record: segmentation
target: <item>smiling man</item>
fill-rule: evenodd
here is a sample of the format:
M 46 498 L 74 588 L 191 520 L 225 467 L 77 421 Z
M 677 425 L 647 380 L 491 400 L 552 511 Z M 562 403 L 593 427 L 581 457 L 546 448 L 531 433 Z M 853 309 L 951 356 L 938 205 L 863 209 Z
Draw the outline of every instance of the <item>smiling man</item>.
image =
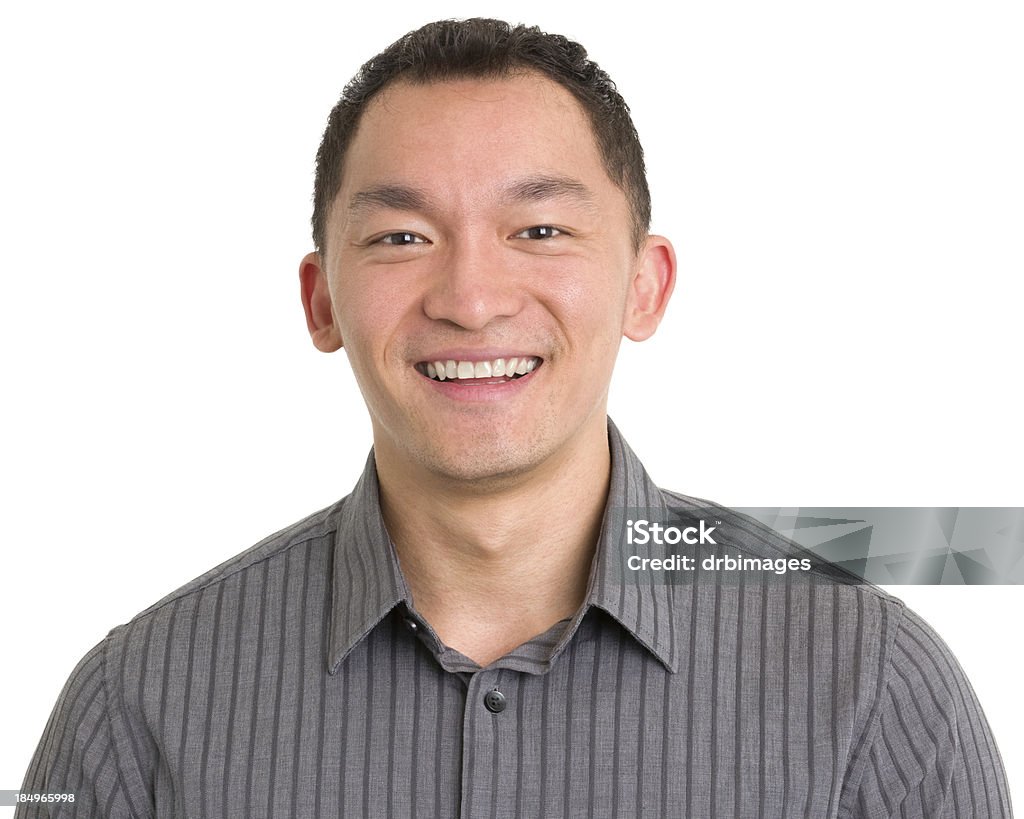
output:
M 622 335 L 641 340 L 653 332 L 666 306 L 674 278 L 674 258 L 667 239 L 638 233 L 624 190 L 611 179 L 586 113 L 570 91 L 534 70 L 426 84 L 408 79 L 392 82 L 368 104 L 341 165 L 321 155 L 337 188 L 317 227 L 319 251 L 306 257 L 301 272 L 309 329 L 319 349 L 330 352 L 344 345 L 370 411 L 382 511 L 417 608 L 445 644 L 485 665 L 574 613 L 581 605 L 607 490 L 609 465 L 606 401 L 612 369 Z
M 605 74 L 571 40 L 492 20 L 434 23 L 404 37 L 365 65 L 331 114 L 318 157 L 313 225 L 315 248 L 300 264 L 301 294 L 311 338 L 320 351 L 346 351 L 372 419 L 374 447 L 353 493 L 188 584 L 111 633 L 78 666 L 62 695 L 26 778 L 25 791 L 74 795 L 75 816 L 651 816 L 1008 817 L 1009 800 L 995 745 L 969 684 L 941 641 L 897 600 L 826 567 L 813 566 L 779 535 L 727 510 L 657 489 L 606 414 L 608 387 L 620 340 L 649 338 L 663 316 L 675 279 L 675 256 L 667 239 L 647 234 L 650 208 L 640 145 L 623 101 Z M 665 566 L 713 558 L 727 548 L 742 571 L 706 571 L 666 580 Z M 671 533 L 674 521 L 696 536 L 638 553 L 623 531 Z

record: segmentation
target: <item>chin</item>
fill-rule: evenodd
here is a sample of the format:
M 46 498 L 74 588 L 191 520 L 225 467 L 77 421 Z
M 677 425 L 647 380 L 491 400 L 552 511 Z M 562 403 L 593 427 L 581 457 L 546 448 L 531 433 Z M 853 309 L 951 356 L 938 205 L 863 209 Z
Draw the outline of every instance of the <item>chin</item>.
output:
M 486 445 L 478 448 L 468 447 L 460 451 L 424 452 L 419 460 L 426 469 L 441 479 L 454 482 L 475 484 L 477 488 L 497 487 L 513 481 L 533 468 L 542 460 L 541 454 L 532 448 L 528 451 L 523 447 Z
M 532 413 L 531 418 L 497 423 L 462 424 L 458 435 L 450 431 L 443 434 L 436 424 L 406 424 L 398 435 L 388 435 L 390 449 L 397 464 L 404 460 L 415 470 L 432 476 L 439 481 L 471 487 L 477 491 L 487 491 L 511 485 L 524 476 L 543 468 L 546 463 L 568 448 L 573 437 L 572 431 L 559 424 L 550 413 Z M 384 435 L 375 435 L 380 441 Z M 385 432 L 382 426 L 377 432 Z

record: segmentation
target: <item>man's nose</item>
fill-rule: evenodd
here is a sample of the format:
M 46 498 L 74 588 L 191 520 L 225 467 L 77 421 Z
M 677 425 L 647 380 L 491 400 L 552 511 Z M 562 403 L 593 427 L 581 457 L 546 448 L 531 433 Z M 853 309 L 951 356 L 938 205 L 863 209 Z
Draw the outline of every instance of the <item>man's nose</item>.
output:
M 437 260 L 437 267 L 423 303 L 424 312 L 431 319 L 448 321 L 466 330 L 481 330 L 494 319 L 516 315 L 522 308 L 522 289 L 508 249 L 501 247 L 500 242 L 483 238 L 453 241 L 444 257 Z

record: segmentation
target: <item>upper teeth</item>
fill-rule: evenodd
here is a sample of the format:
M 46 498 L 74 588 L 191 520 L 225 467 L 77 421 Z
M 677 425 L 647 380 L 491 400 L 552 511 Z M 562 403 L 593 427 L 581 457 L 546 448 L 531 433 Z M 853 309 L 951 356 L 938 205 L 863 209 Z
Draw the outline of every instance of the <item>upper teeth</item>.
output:
M 426 363 L 425 368 L 427 376 L 440 380 L 481 378 L 520 375 L 530 372 L 541 362 L 539 357 L 525 356 L 524 357 L 500 358 L 488 361 L 472 361 L 440 360 Z

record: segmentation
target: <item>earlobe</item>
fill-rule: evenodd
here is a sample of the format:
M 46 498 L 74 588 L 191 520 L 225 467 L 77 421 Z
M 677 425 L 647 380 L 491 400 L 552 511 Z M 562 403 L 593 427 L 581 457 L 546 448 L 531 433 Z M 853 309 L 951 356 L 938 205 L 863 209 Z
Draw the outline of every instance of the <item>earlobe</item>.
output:
M 301 261 L 299 271 L 301 298 L 306 318 L 307 327 L 315 347 L 322 352 L 334 352 L 343 346 L 343 340 L 335 321 L 326 274 L 322 266 L 319 254 L 313 252 L 306 255 Z
M 664 314 L 675 284 L 676 274 L 676 257 L 671 242 L 665 237 L 652 235 L 647 238 L 637 258 L 637 267 L 630 285 L 624 318 L 623 335 L 634 341 L 642 341 L 654 334 Z

